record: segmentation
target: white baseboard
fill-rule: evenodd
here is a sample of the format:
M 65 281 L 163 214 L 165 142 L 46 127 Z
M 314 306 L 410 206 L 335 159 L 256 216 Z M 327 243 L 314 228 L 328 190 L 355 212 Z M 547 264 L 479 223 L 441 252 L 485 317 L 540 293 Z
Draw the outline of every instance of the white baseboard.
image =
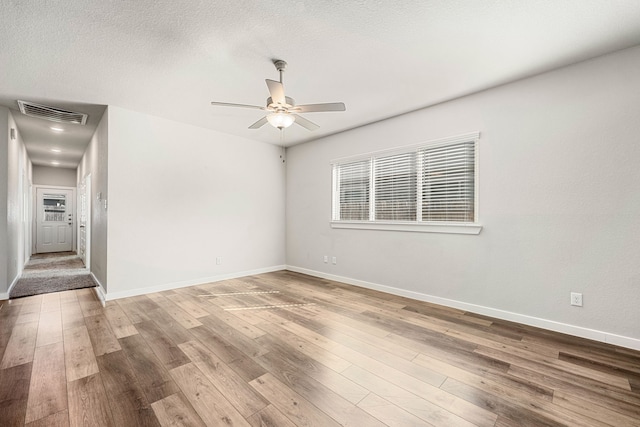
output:
M 279 266 L 274 266 L 245 271 L 236 272 L 209 277 L 200 278 L 186 281 L 176 282 L 163 284 L 149 287 L 133 289 L 119 292 L 106 292 L 104 295 L 106 301 L 158 292 L 186 287 L 198 285 L 225 280 L 232 279 L 259 274 L 283 270 L 287 269 L 285 265 L 277 265 Z
M 5 294 L 0 294 L 0 299 L 5 299 L 9 299 L 9 294 L 10 296 L 11 291 L 17 283 L 20 278 L 21 274 L 18 274 L 14 279 L 10 285 L 7 291 L 6 296 L 6 298 L 4 298 L 4 296 Z
M 16 285 L 20 278 L 24 269 L 24 268 L 30 259 L 30 258 L 26 259 L 23 265 L 18 272 L 17 275 L 12 282 L 9 287 L 6 293 L 0 293 L 0 300 L 8 300 L 12 289 Z
M 100 301 L 103 307 L 105 307 L 106 303 L 106 293 L 105 293 L 103 285 L 101 283 L 93 273 L 94 272 L 90 272 L 90 275 L 97 285 L 95 288 L 93 288 L 96 295 Z
M 640 339 L 633 338 L 563 323 L 502 310 L 439 297 L 359 280 L 325 273 L 304 268 L 288 265 L 286 269 L 292 271 L 375 290 L 391 294 L 459 309 L 500 319 L 519 323 L 544 329 L 611 344 L 636 350 L 640 350 Z

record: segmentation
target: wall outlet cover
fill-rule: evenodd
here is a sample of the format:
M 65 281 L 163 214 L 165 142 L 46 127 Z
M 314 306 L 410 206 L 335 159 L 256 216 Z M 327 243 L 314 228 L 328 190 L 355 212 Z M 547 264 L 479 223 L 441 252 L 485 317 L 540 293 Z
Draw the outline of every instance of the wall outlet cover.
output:
M 571 292 L 571 300 L 570 302 L 572 306 L 577 306 L 582 307 L 583 305 L 583 295 L 580 293 Z

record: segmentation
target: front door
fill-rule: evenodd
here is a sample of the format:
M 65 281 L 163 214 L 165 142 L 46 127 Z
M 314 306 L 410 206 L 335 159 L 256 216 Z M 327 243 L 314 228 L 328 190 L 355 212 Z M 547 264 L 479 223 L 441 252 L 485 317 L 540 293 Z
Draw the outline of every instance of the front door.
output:
M 73 191 L 69 189 L 37 188 L 36 242 L 36 252 L 40 253 L 72 251 L 73 211 Z

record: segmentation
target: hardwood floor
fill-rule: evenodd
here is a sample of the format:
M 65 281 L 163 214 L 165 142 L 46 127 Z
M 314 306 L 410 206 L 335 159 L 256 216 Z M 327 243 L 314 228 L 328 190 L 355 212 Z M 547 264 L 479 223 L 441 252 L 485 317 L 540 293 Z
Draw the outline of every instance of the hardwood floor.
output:
M 0 302 L 0 425 L 5 426 L 303 426 L 551 426 L 640 426 L 640 352 L 573 337 L 290 272 L 282 271 L 108 302 L 103 309 L 90 288 Z

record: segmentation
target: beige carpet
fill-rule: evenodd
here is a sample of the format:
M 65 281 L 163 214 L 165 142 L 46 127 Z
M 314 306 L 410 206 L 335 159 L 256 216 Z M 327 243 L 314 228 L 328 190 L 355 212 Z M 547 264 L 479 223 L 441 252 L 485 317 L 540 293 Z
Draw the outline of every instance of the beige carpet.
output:
M 25 268 L 21 277 L 10 292 L 10 298 L 16 298 L 46 293 L 57 292 L 74 289 L 78 289 L 97 286 L 84 266 L 79 256 L 73 252 L 61 252 L 54 253 L 33 255 Z

